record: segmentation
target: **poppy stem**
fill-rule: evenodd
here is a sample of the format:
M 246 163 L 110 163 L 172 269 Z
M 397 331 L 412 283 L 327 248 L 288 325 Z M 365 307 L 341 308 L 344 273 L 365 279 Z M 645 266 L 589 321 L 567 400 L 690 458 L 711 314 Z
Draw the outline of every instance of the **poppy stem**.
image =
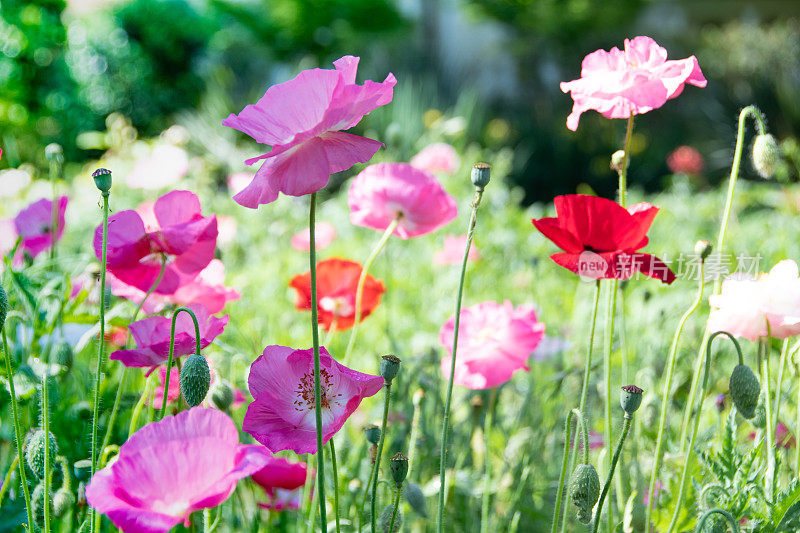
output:
M 570 452 L 571 426 L 573 416 L 577 416 L 576 439 L 573 444 L 575 451 L 573 457 L 577 458 L 577 448 L 574 447 L 577 443 L 577 440 L 581 434 L 583 438 L 583 455 L 584 463 L 588 464 L 589 460 L 588 435 L 586 424 L 581 411 L 577 409 L 571 409 L 566 416 L 564 431 L 565 438 L 561 472 L 558 485 L 553 520 L 551 529 L 551 533 L 556 533 L 558 526 L 561 510 L 562 500 L 567 478 L 567 469 Z M 561 532 L 565 531 L 565 522 L 561 528 Z
M 331 457 L 333 480 L 333 486 L 334 490 L 333 495 L 335 521 L 336 525 L 336 533 L 340 533 L 340 521 L 338 495 L 338 475 L 336 454 L 334 442 L 334 438 L 332 436 L 329 441 L 329 445 L 331 453 Z
M 95 376 L 91 444 L 91 474 L 94 475 L 97 469 L 97 438 L 100 396 L 101 375 L 105 349 L 105 310 L 106 300 L 105 296 L 106 280 L 107 254 L 108 237 L 109 191 L 104 189 L 101 193 L 103 201 L 103 225 L 100 281 L 99 314 L 100 330 L 99 335 L 97 360 Z M 90 508 L 89 512 L 90 532 L 94 533 L 97 529 L 94 510 Z
M 52 190 L 51 217 L 51 224 L 50 228 L 51 240 L 50 259 L 55 261 L 56 255 L 56 244 L 58 228 L 59 201 L 57 195 L 57 182 L 61 173 L 61 165 L 58 157 L 48 157 L 49 161 L 49 177 L 51 182 Z
M 723 212 L 714 254 L 718 258 L 723 258 L 724 245 L 728 224 L 732 210 L 735 188 L 738 176 L 744 144 L 745 124 L 748 117 L 753 118 L 758 134 L 764 134 L 766 130 L 765 120 L 760 110 L 753 105 L 743 108 L 739 115 L 736 145 L 728 185 L 726 202 Z M 691 408 L 694 403 L 699 383 L 701 367 L 704 353 L 703 348 L 709 337 L 710 332 L 706 326 L 702 342 L 695 361 L 692 381 L 689 394 L 684 411 L 680 439 L 680 454 L 684 453 L 686 438 L 691 416 Z M 722 277 L 718 275 L 715 280 L 712 294 L 719 294 L 722 282 Z
M 380 252 L 386 244 L 398 225 L 402 214 L 398 214 L 387 227 L 382 236 L 373 249 L 365 263 L 360 274 L 357 285 L 353 328 L 349 338 L 348 343 L 343 360 L 346 365 L 354 346 L 357 335 L 362 314 L 362 304 L 363 290 L 369 270 Z
M 481 518 L 481 533 L 488 533 L 489 529 L 489 512 L 491 479 L 490 446 L 490 434 L 492 429 L 494 408 L 498 393 L 497 387 L 493 387 L 491 391 L 484 422 L 484 438 L 485 442 L 484 463 L 484 484 L 482 497 Z
M 13 420 L 18 457 L 19 474 L 26 506 L 29 527 L 31 530 L 34 523 L 33 518 L 30 496 L 26 479 L 24 464 L 23 437 L 20 424 L 18 406 L 10 360 L 10 351 L 7 339 L 4 325 L 1 326 L 6 373 L 11 402 Z
M 446 485 L 446 469 L 448 429 L 454 380 L 462 298 L 469 253 L 475 230 L 477 219 L 477 212 L 485 189 L 481 186 L 476 186 L 468 228 L 466 245 L 462 261 L 461 270 L 455 306 L 453 344 L 450 371 L 444 409 L 441 437 L 440 458 L 440 485 L 438 501 L 437 524 L 437 533 L 442 533 L 444 529 L 444 512 Z
M 152 373 L 146 378 L 144 390 L 133 410 L 130 421 L 128 435 L 133 435 L 138 428 L 138 420 L 145 402 L 147 402 L 153 394 L 155 386 L 154 385 L 155 373 Z
M 398 484 L 395 489 L 395 497 L 391 519 L 389 525 L 388 532 L 393 533 L 394 531 L 394 526 L 398 511 L 401 493 L 402 493 L 402 484 Z
M 733 532 L 738 533 L 741 531 L 738 523 L 732 515 L 726 510 L 719 508 L 715 508 L 704 513 L 698 521 L 696 531 L 706 531 L 705 527 L 707 522 L 713 514 L 719 514 L 723 516 L 726 522 L 730 525 Z
M 766 425 L 765 430 L 765 442 L 767 461 L 767 467 L 765 479 L 767 487 L 767 493 L 772 494 L 775 476 L 774 432 L 772 417 L 772 406 L 770 382 L 770 367 L 769 362 L 771 338 L 769 334 L 769 323 L 767 326 L 768 335 L 761 338 L 759 342 L 763 343 L 763 357 L 760 364 L 761 380 L 764 388 L 765 402 Z
M 630 161 L 629 150 L 632 134 L 634 122 L 634 116 L 632 112 L 627 121 L 626 132 L 624 143 L 624 154 L 621 167 L 618 172 L 619 180 L 619 202 L 621 206 L 626 207 L 627 169 Z
M 777 387 L 775 393 L 775 399 L 773 411 L 772 427 L 777 435 L 777 425 L 779 421 L 779 414 L 780 410 L 782 385 L 787 358 L 790 350 L 789 349 L 790 340 L 787 338 L 783 341 L 780 355 L 777 382 Z
M 608 475 L 600 496 L 595 517 L 593 529 L 594 533 L 598 531 L 604 501 L 609 491 L 610 487 L 621 452 L 632 423 L 633 415 L 625 413 L 623 423 L 622 433 L 617 444 L 611 463 Z M 609 506 L 609 516 L 611 513 L 611 506 Z
M 311 318 L 314 366 L 314 387 L 317 449 L 317 465 L 318 487 L 320 515 L 320 526 L 324 532 L 327 528 L 327 523 L 325 491 L 324 455 L 321 395 L 320 358 L 320 349 L 318 325 L 318 310 L 317 287 L 315 228 L 316 191 L 310 196 L 309 227 L 310 240 L 309 249 L 309 255 L 311 291 Z
M 611 279 L 607 285 L 608 288 L 605 327 L 604 334 L 604 359 L 603 363 L 605 390 L 605 442 L 607 447 L 612 441 L 611 390 L 611 359 L 613 352 L 613 346 L 614 326 L 616 311 L 616 296 L 618 285 L 618 279 Z M 613 519 L 613 510 L 611 505 L 609 505 L 608 517 L 609 531 L 612 531 Z M 602 507 L 598 507 L 597 516 L 597 521 L 602 513 Z M 610 462 L 611 458 L 607 456 L 605 460 Z M 609 471 L 613 467 L 609 464 Z M 603 503 L 602 497 L 599 503 Z
M 680 319 L 671 344 L 667 362 L 667 369 L 662 389 L 662 399 L 655 451 L 649 487 L 650 496 L 647 504 L 645 524 L 649 525 L 655 498 L 655 490 L 656 482 L 663 455 L 663 440 L 670 395 L 678 345 L 684 327 L 688 319 L 696 310 L 703 299 L 704 285 L 704 266 L 705 260 L 701 257 L 699 268 L 699 275 L 697 297 Z
M 377 505 L 377 490 L 379 482 L 380 472 L 380 462 L 387 428 L 389 407 L 391 394 L 392 381 L 385 381 L 385 398 L 380 437 L 371 476 L 371 502 L 370 507 L 371 515 L 370 517 L 371 521 L 372 533 L 377 533 L 377 517 L 376 513 Z
M 169 385 L 174 352 L 176 321 L 180 312 L 185 312 L 190 315 L 194 325 L 195 331 L 196 354 L 200 355 L 201 345 L 199 323 L 195 314 L 192 310 L 186 307 L 180 307 L 173 312 L 171 323 L 171 327 L 169 352 L 166 370 L 162 403 L 158 419 L 161 420 L 165 414 L 168 398 Z

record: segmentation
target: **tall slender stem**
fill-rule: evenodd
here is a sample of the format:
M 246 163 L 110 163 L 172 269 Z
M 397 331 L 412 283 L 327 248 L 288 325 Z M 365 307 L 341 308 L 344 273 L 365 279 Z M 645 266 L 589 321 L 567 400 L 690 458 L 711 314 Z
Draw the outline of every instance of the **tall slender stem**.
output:
M 23 437 L 20 424 L 18 406 L 10 360 L 10 352 L 5 330 L 5 326 L 1 326 L 6 373 L 11 401 L 12 415 L 14 426 L 16 446 L 17 446 L 19 474 L 26 506 L 29 528 L 32 528 L 34 523 L 30 498 L 25 472 L 24 464 Z
M 347 362 L 354 346 L 357 335 L 362 314 L 362 302 L 363 290 L 369 269 L 397 227 L 402 215 L 398 215 L 388 226 L 367 259 L 364 265 L 358 280 L 355 303 L 354 323 L 352 331 L 349 338 L 343 361 Z
M 605 400 L 605 442 L 609 445 L 612 441 L 611 389 L 611 359 L 613 351 L 613 344 L 614 326 L 616 311 L 616 295 L 618 284 L 618 279 L 610 279 L 608 285 L 605 327 L 604 332 L 604 362 L 603 366 L 604 374 Z M 613 510 L 611 505 L 609 505 L 608 517 L 609 531 L 611 531 L 611 527 L 613 520 Z M 606 459 L 609 471 L 611 467 L 608 461 L 612 460 L 607 454 Z M 598 507 L 598 518 L 602 513 L 602 507 Z
M 608 493 L 623 446 L 631 426 L 633 416 L 626 413 L 624 418 L 622 431 L 613 456 L 607 478 L 602 490 L 596 511 L 593 529 L 594 533 L 598 531 L 604 500 Z M 611 506 L 609 506 L 609 515 L 611 511 Z
M 567 477 L 567 469 L 570 447 L 571 423 L 573 416 L 577 416 L 576 429 L 576 439 L 573 446 L 574 452 L 572 457 L 577 457 L 577 448 L 574 448 L 582 434 L 583 438 L 583 459 L 585 464 L 588 464 L 589 460 L 588 435 L 585 421 L 581 411 L 577 409 L 571 409 L 567 415 L 564 430 L 565 440 L 561 471 L 558 486 L 554 511 L 551 533 L 556 533 L 560 515 L 563 495 Z M 565 531 L 565 523 L 562 523 L 561 532 Z
M 438 501 L 437 524 L 437 533 L 442 533 L 444 526 L 444 507 L 445 503 L 447 446 L 448 430 L 455 370 L 462 298 L 469 253 L 475 230 L 477 219 L 477 213 L 482 197 L 484 188 L 476 187 L 468 228 L 466 245 L 462 261 L 461 270 L 456 300 L 454 322 L 454 335 L 450 371 L 446 396 L 441 436 L 440 459 L 440 485 Z
M 327 529 L 327 522 L 325 492 L 324 456 L 321 398 L 320 351 L 318 320 L 317 278 L 316 261 L 315 227 L 316 191 L 310 196 L 309 226 L 310 240 L 309 257 L 311 284 L 311 322 L 314 362 L 315 419 L 316 425 L 318 489 L 320 512 L 320 524 L 323 531 Z
M 166 370 L 162 405 L 159 414 L 159 420 L 161 420 L 165 414 L 168 400 L 169 385 L 174 354 L 175 331 L 177 318 L 180 312 L 185 312 L 189 314 L 193 322 L 195 330 L 196 354 L 200 355 L 201 345 L 201 341 L 199 327 L 199 323 L 195 314 L 192 310 L 186 307 L 180 307 L 174 311 L 172 317 L 168 360 Z
M 334 512 L 336 528 L 336 532 L 340 533 L 340 521 L 338 495 L 338 475 L 336 454 L 334 442 L 334 438 L 332 436 L 329 441 L 329 445 L 331 453 L 331 457 L 333 480 L 333 498 Z
M 770 366 L 769 364 L 771 337 L 767 336 L 766 338 L 761 339 L 764 348 L 763 353 L 763 358 L 760 365 L 761 380 L 764 387 L 766 424 L 765 431 L 765 443 L 767 458 L 767 466 L 766 477 L 767 493 L 772 495 L 772 490 L 774 486 L 775 472 L 774 435 L 774 428 L 772 418 L 772 404 L 770 382 Z
M 719 508 L 715 508 L 704 513 L 698 521 L 696 531 L 701 532 L 706 531 L 705 527 L 707 522 L 713 514 L 718 514 L 722 515 L 734 533 L 740 533 L 739 522 L 726 510 Z
M 60 159 L 64 159 L 62 153 L 48 153 L 49 165 L 49 177 L 51 182 L 52 192 L 51 217 L 51 228 L 50 226 L 51 242 L 50 257 L 53 261 L 56 257 L 56 243 L 58 231 L 58 223 L 59 203 L 57 195 L 57 182 L 59 178 L 61 167 L 61 163 Z
M 662 400 L 657 437 L 649 488 L 650 497 L 647 504 L 645 525 L 650 529 L 650 519 L 655 499 L 655 486 L 663 455 L 664 432 L 672 385 L 673 374 L 678 346 L 683 329 L 688 319 L 696 310 L 703 299 L 704 285 L 704 261 L 701 257 L 699 268 L 699 275 L 697 297 L 681 318 L 675 331 L 668 356 L 667 371 L 662 389 Z
M 494 408 L 498 392 L 497 387 L 493 387 L 491 391 L 484 422 L 484 438 L 485 442 L 484 465 L 484 484 L 482 497 L 481 518 L 481 533 L 488 533 L 489 529 L 489 509 L 490 499 L 491 477 L 490 444 L 490 434 L 492 429 L 494 414 Z
M 372 533 L 377 533 L 377 490 L 379 482 L 380 472 L 380 463 L 387 429 L 388 415 L 391 391 L 391 381 L 385 382 L 385 398 L 380 437 L 377 450 L 375 462 L 373 466 L 371 477 L 371 503 L 370 505 Z
M 619 202 L 624 208 L 626 205 L 627 175 L 627 171 L 630 160 L 629 151 L 633 128 L 634 120 L 634 116 L 632 112 L 627 121 L 625 138 L 624 143 L 624 154 L 621 167 L 618 172 L 619 182 L 618 190 L 619 196 Z
M 109 191 L 102 191 L 103 203 L 103 226 L 100 283 L 99 311 L 100 331 L 95 378 L 92 431 L 91 436 L 91 472 L 93 476 L 97 468 L 97 437 L 100 395 L 101 374 L 105 349 L 105 298 L 108 228 L 109 198 Z M 96 529 L 96 522 L 94 518 L 94 510 L 90 508 L 89 512 L 90 532 L 94 533 Z
M 400 496 L 402 492 L 402 484 L 400 484 L 395 487 L 395 497 L 392 514 L 388 529 L 389 533 L 393 533 L 395 521 L 398 513 L 399 506 Z
M 773 410 L 773 419 L 772 426 L 775 431 L 777 431 L 777 425 L 779 421 L 779 416 L 781 401 L 782 386 L 786 362 L 789 352 L 790 339 L 786 338 L 783 342 L 780 354 L 777 383 L 777 387 L 775 393 L 775 398 Z

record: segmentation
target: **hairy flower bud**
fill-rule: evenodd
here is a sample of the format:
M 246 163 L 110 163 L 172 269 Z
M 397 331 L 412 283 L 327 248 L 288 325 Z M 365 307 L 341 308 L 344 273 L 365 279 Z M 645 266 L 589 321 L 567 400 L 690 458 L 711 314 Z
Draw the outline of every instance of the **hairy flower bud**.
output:
M 381 429 L 376 425 L 369 425 L 364 428 L 364 432 L 367 439 L 371 444 L 376 445 L 378 444 L 380 439 L 381 433 Z
M 483 189 L 490 182 L 491 167 L 488 163 L 480 162 L 473 165 L 471 172 L 471 180 L 474 186 L 479 189 Z
M 112 183 L 112 178 L 111 171 L 107 169 L 103 168 L 99 168 L 93 172 L 92 176 L 95 182 L 96 187 L 105 195 L 109 193 Z
M 394 355 L 385 355 L 381 357 L 380 370 L 380 374 L 388 384 L 398 375 L 401 360 Z
M 621 172 L 623 169 L 623 164 L 625 164 L 626 169 L 630 164 L 630 160 L 626 160 L 626 154 L 624 150 L 618 150 L 612 154 L 610 162 L 610 168 L 617 172 Z
M 739 412 L 747 419 L 752 419 L 755 415 L 756 407 L 759 401 L 760 385 L 758 380 L 751 369 L 746 365 L 737 365 L 732 372 L 729 383 L 730 396 Z
M 220 379 L 214 383 L 214 384 L 210 391 L 211 403 L 217 408 L 223 411 L 227 411 L 234 402 L 234 393 L 232 385 L 226 380 Z
M 45 446 L 49 443 L 49 456 L 52 464 L 55 460 L 58 450 L 56 440 L 51 433 L 48 440 L 43 430 L 37 429 L 30 437 L 27 442 L 25 450 L 25 459 L 29 467 L 38 479 L 43 479 L 45 474 L 44 455 Z
M 621 406 L 627 415 L 633 415 L 639 408 L 642 402 L 642 395 L 644 391 L 640 388 L 634 385 L 629 385 L 621 387 L 620 400 Z
M 385 533 L 397 533 L 401 529 L 403 518 L 401 509 L 398 509 L 394 518 L 394 523 L 390 530 L 392 519 L 395 509 L 394 505 L 387 505 L 380 514 L 379 521 L 381 529 Z
M 71 369 L 74 361 L 74 353 L 72 347 L 68 342 L 61 340 L 56 344 L 54 348 L 52 361 L 57 364 L 63 367 L 68 371 Z
M 63 162 L 63 149 L 60 144 L 56 143 L 50 143 L 45 148 L 45 155 L 48 161 L 54 162 L 60 164 Z
M 698 240 L 694 248 L 694 252 L 703 260 L 707 259 L 710 255 L 713 249 L 713 245 L 709 241 L 705 240 Z
M 31 495 L 31 504 L 34 521 L 37 526 L 41 527 L 44 523 L 45 511 L 44 483 L 40 482 L 34 489 Z M 51 497 L 47 503 L 47 504 L 52 511 L 52 492 L 49 493 Z
M 63 488 L 58 489 L 53 496 L 53 508 L 55 518 L 62 518 L 73 505 L 75 503 L 75 499 L 72 493 L 68 489 L 61 487 Z
M 180 373 L 180 388 L 183 398 L 190 407 L 198 406 L 205 398 L 208 392 L 210 384 L 210 370 L 206 360 L 201 354 L 192 354 L 186 360 Z
M 754 168 L 762 178 L 767 179 L 773 176 L 780 160 L 780 149 L 774 136 L 770 134 L 761 134 L 756 137 L 753 145 L 752 160 Z
M 598 474 L 596 470 L 592 465 L 586 464 L 579 464 L 575 470 L 571 478 L 569 488 L 569 494 L 572 502 L 577 508 L 577 516 L 580 522 L 587 524 L 591 522 L 592 515 L 592 511 L 599 498 L 600 490 L 600 482 Z
M 402 485 L 408 473 L 408 458 L 403 453 L 399 452 L 390 458 L 390 470 L 392 478 L 397 486 Z
M 424 518 L 427 518 L 426 500 L 421 488 L 418 484 L 412 482 L 408 482 L 404 485 L 403 494 L 410 507 L 418 514 Z
M 90 459 L 85 459 L 77 461 L 73 464 L 73 470 L 76 478 L 80 481 L 88 481 L 91 476 L 91 470 L 92 464 Z

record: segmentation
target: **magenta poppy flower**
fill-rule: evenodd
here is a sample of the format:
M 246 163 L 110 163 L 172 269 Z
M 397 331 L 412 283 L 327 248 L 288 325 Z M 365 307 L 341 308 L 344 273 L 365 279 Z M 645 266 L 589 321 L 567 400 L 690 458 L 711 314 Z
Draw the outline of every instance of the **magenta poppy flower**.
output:
M 515 308 L 508 300 L 501 304 L 488 301 L 461 310 L 456 367 L 454 378 L 455 383 L 473 389 L 486 389 L 496 387 L 510 380 L 515 371 L 522 369 L 527 370 L 530 356 L 544 336 L 545 325 L 539 321 L 532 305 L 522 305 Z M 439 338 L 440 343 L 450 354 L 453 344 L 455 316 L 451 316 L 440 331 Z M 442 358 L 441 367 L 443 374 L 449 377 L 451 364 L 451 356 Z
M 137 348 L 112 352 L 108 359 L 121 361 L 126 367 L 155 367 L 167 362 L 169 351 L 171 324 L 171 317 L 153 316 L 131 323 L 128 327 L 136 342 Z M 218 317 L 209 314 L 208 310 L 201 304 L 194 304 L 188 307 L 195 313 L 200 327 L 201 347 L 205 348 L 221 333 L 228 322 L 228 316 Z M 186 313 L 179 313 L 176 322 L 174 352 L 175 357 L 195 353 L 195 329 L 190 316 Z
M 446 143 L 439 142 L 428 145 L 410 159 L 410 165 L 434 173 L 440 172 L 449 174 L 453 174 L 460 168 L 460 159 L 454 147 Z
M 119 528 L 127 533 L 163 533 L 181 523 L 188 527 L 191 513 L 198 510 L 215 507 L 228 499 L 235 489 L 238 480 L 253 474 L 263 468 L 271 457 L 269 451 L 260 446 L 240 444 L 237 430 L 232 420 L 221 411 L 194 407 L 175 416 L 168 416 L 158 422 L 148 424 L 132 435 L 120 448 L 116 461 L 95 474 L 86 488 L 86 500 L 92 508 L 105 515 Z
M 218 233 L 216 216 L 202 217 L 199 198 L 190 191 L 171 191 L 160 198 L 152 205 L 152 212 L 148 212 L 146 206 L 139 207 L 142 212 L 127 210 L 111 215 L 108 226 L 108 269 L 118 280 L 146 292 L 155 282 L 161 270 L 162 257 L 167 259 L 167 265 L 162 279 L 154 293 L 171 294 L 178 289 L 182 281 L 191 279 L 205 268 L 213 258 Z M 96 256 L 100 259 L 102 251 L 102 226 L 98 226 L 95 232 L 94 245 Z
M 50 199 L 41 199 L 31 204 L 20 211 L 14 219 L 14 224 L 17 235 L 22 238 L 20 247 L 32 257 L 36 256 L 53 246 L 51 229 L 53 221 L 53 205 Z M 68 202 L 67 196 L 60 196 L 57 202 L 57 228 L 55 238 L 57 242 L 62 237 L 65 225 L 65 213 Z
M 313 349 L 299 350 L 283 346 L 271 345 L 251 365 L 248 382 L 253 401 L 248 407 L 243 423 L 243 429 L 274 452 L 290 449 L 299 454 L 317 452 L 316 435 L 313 354 Z M 323 445 L 343 426 L 346 420 L 358 407 L 363 399 L 377 393 L 383 386 L 384 378 L 359 372 L 346 367 L 335 361 L 324 347 L 320 347 L 320 355 L 322 395 Z
M 391 102 L 396 79 L 390 73 L 382 84 L 368 80 L 363 86 L 355 83 L 359 57 L 345 56 L 334 62 L 335 70 L 317 69 L 305 70 L 289 81 L 270 87 L 265 94 L 256 104 L 246 106 L 239 115 L 231 114 L 222 124 L 242 131 L 260 143 L 272 146 L 272 151 L 246 161 L 249 166 L 260 160 L 265 160 L 248 186 L 233 197 L 242 206 L 253 208 L 275 201 L 279 192 L 293 196 L 300 196 L 318 191 L 327 185 L 330 174 L 349 169 L 353 164 L 368 162 L 383 144 L 378 141 L 342 132 L 354 126 L 366 115 L 376 108 Z
M 573 109 L 567 120 L 567 127 L 574 132 L 577 128 L 582 112 L 594 109 L 607 118 L 626 118 L 661 107 L 668 100 L 680 95 L 686 83 L 703 88 L 707 84 L 695 56 L 680 60 L 667 60 L 667 51 L 650 37 L 640 36 L 626 40 L 623 51 L 615 47 L 608 51 L 601 49 L 586 56 L 582 61 L 581 78 L 559 84 L 563 92 L 570 92 L 574 102 Z
M 460 264 L 462 261 L 467 238 L 466 234 L 459 235 L 447 234 L 444 239 L 444 244 L 443 248 L 434 254 L 434 262 L 438 265 Z M 473 242 L 468 254 L 468 261 L 476 261 L 481 258 L 481 254 Z
M 336 237 L 336 231 L 334 226 L 327 222 L 315 223 L 315 247 L 317 251 L 325 248 L 331 244 Z M 291 246 L 296 249 L 302 251 L 309 251 L 310 247 L 310 234 L 309 227 L 293 235 L 290 241 Z
M 301 462 L 294 462 L 282 457 L 272 456 L 265 467 L 250 477 L 254 482 L 264 489 L 269 501 L 264 503 L 257 503 L 260 507 L 278 511 L 289 509 L 300 509 L 302 488 L 305 484 L 309 474 L 306 464 Z
M 348 203 L 351 211 L 350 219 L 353 224 L 378 230 L 385 230 L 396 218 L 400 217 L 399 222 L 393 234 L 405 239 L 429 233 L 453 220 L 457 214 L 456 202 L 444 189 L 438 180 L 428 172 L 414 167 L 406 163 L 381 163 L 368 166 L 354 178 L 348 193 Z

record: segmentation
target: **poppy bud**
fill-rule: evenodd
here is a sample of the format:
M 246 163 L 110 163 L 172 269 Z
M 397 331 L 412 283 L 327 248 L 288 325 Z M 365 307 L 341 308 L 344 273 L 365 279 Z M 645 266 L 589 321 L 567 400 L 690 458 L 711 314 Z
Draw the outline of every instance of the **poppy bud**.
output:
M 482 190 L 489 183 L 490 179 L 491 166 L 488 163 L 480 162 L 473 165 L 471 172 L 471 181 L 475 187 Z
M 780 159 L 780 149 L 774 136 L 770 134 L 761 134 L 756 137 L 753 145 L 752 160 L 754 168 L 762 178 L 767 179 L 773 176 Z
M 627 416 L 633 415 L 639 408 L 642 402 L 642 395 L 644 391 L 640 388 L 634 385 L 629 385 L 621 387 L 620 400 L 621 405 Z
M 234 392 L 230 383 L 226 380 L 220 378 L 211 389 L 211 402 L 218 410 L 227 411 L 234 402 Z
M 423 398 L 424 398 L 425 394 L 424 390 L 420 388 L 415 391 L 412 397 L 412 404 L 416 407 L 420 405 Z
M 56 491 L 53 497 L 53 507 L 54 515 L 57 519 L 63 517 L 69 509 L 75 503 L 75 499 L 72 493 L 67 489 L 63 487 Z
M 364 432 L 367 439 L 371 444 L 376 445 L 378 444 L 380 439 L 381 433 L 381 429 L 376 425 L 369 425 L 364 428 Z
M 93 172 L 92 176 L 95 182 L 96 187 L 105 195 L 109 194 L 110 189 L 112 184 L 112 180 L 111 171 L 107 169 L 103 168 L 99 168 Z
M 759 401 L 760 385 L 758 380 L 751 369 L 745 365 L 737 365 L 732 372 L 729 382 L 730 395 L 738 411 L 747 419 L 752 419 L 755 415 L 756 407 Z
M 694 248 L 694 252 L 703 260 L 707 259 L 710 255 L 713 249 L 713 245 L 709 241 L 705 240 L 698 240 Z
M 58 448 L 55 439 L 51 433 L 48 440 L 43 430 L 37 429 L 30 437 L 27 442 L 25 450 L 25 458 L 29 467 L 38 479 L 44 479 L 44 451 L 49 439 L 49 454 L 52 463 L 57 455 Z
M 572 502 L 577 508 L 577 514 L 578 520 L 582 523 L 587 524 L 591 522 L 592 515 L 592 511 L 599 498 L 600 490 L 600 482 L 598 474 L 595 468 L 589 464 L 579 464 L 575 470 L 570 481 L 569 494 Z
M 380 370 L 380 374 L 384 379 L 389 384 L 395 378 L 399 371 L 400 359 L 394 355 L 386 355 L 381 357 Z
M 60 164 L 63 162 L 63 150 L 60 144 L 56 143 L 50 143 L 45 148 L 45 154 L 48 161 L 53 162 Z
M 88 481 L 91 476 L 91 470 L 92 464 L 90 459 L 84 459 L 75 462 L 73 466 L 74 473 L 76 477 L 79 481 Z
M 403 494 L 410 507 L 417 513 L 424 518 L 427 518 L 426 500 L 421 488 L 417 483 L 409 482 L 404 485 Z
M 630 166 L 630 161 L 626 159 L 626 154 L 624 150 L 618 150 L 612 154 L 610 164 L 611 169 L 617 172 L 621 172 L 623 168 L 623 161 L 625 164 L 626 168 Z
M 387 505 L 381 513 L 379 521 L 381 528 L 384 533 L 397 533 L 401 528 L 403 519 L 401 510 L 397 508 L 396 515 L 394 505 Z M 390 530 L 393 514 L 394 516 L 394 523 Z
M 180 374 L 180 389 L 183 397 L 189 407 L 193 407 L 198 405 L 204 400 L 209 389 L 210 381 L 210 370 L 206 360 L 201 354 L 193 354 L 186 359 Z
M 44 483 L 40 482 L 34 489 L 31 495 L 31 506 L 35 524 L 41 527 L 44 521 L 45 513 Z M 52 497 L 47 503 L 47 504 L 52 511 Z M 50 495 L 52 495 L 51 491 Z
M 392 478 L 397 486 L 402 485 L 408 473 L 408 458 L 403 453 L 399 452 L 390 458 L 390 470 Z
M 3 327 L 7 316 L 8 310 L 8 301 L 7 294 L 1 284 L 0 287 L 0 331 Z
M 68 371 L 71 369 L 74 361 L 74 355 L 73 350 L 70 344 L 63 340 L 60 340 L 54 348 L 53 362 L 63 367 Z

